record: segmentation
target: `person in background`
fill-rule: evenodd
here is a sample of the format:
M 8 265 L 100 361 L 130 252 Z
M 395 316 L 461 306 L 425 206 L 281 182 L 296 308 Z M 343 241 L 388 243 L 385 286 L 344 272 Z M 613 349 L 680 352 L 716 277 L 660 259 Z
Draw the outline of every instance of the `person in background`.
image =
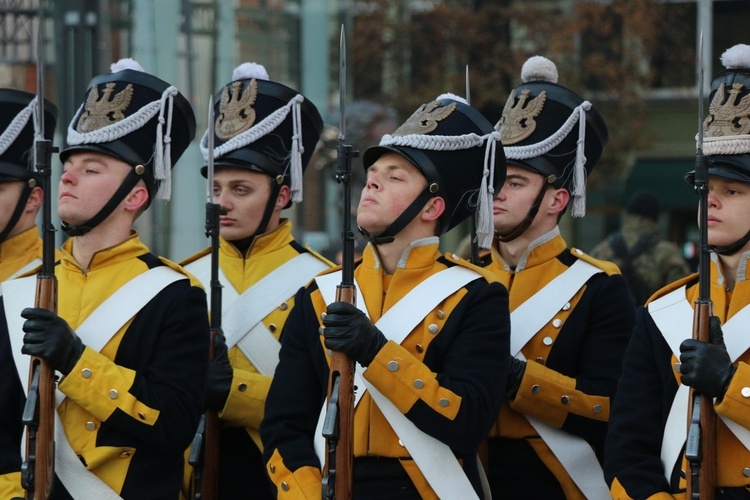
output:
M 261 431 L 267 470 L 280 498 L 320 498 L 322 490 L 322 457 L 315 452 L 325 448 L 318 425 L 326 397 L 331 350 L 340 351 L 358 363 L 357 402 L 353 417 L 353 498 L 468 498 L 483 494 L 476 449 L 486 435 L 504 395 L 507 374 L 509 328 L 506 290 L 487 273 L 452 254 L 438 253 L 439 236 L 479 210 L 486 222 L 483 244 L 490 245 L 492 191 L 499 188 L 504 177 L 504 158 L 493 127 L 480 113 L 455 96 L 446 95 L 421 106 L 401 127 L 364 152 L 363 161 L 368 177 L 358 205 L 357 223 L 368 244 L 353 273 L 360 295 L 356 306 L 335 300 L 335 288 L 341 281 L 340 271 L 325 273 L 298 294 L 283 333 L 279 365 L 269 392 Z
M 668 285 L 653 295 L 644 308 L 638 309 L 636 326 L 625 357 L 606 441 L 604 471 L 614 499 L 647 498 L 685 498 L 686 474 L 692 473 L 684 454 L 687 432 L 687 417 L 690 387 L 705 397 L 713 398 L 716 417 L 715 439 L 716 499 L 750 498 L 750 448 L 746 438 L 750 424 L 750 337 L 747 332 L 750 295 L 748 264 L 750 257 L 750 149 L 747 124 L 750 118 L 747 102 L 750 97 L 750 46 L 742 44 L 726 50 L 720 58 L 725 68 L 716 75 L 711 84 L 709 114 L 703 124 L 703 151 L 708 172 L 707 231 L 710 259 L 709 294 L 714 316 L 710 320 L 710 342 L 692 340 L 693 309 L 699 294 L 699 276 L 693 274 Z M 696 173 L 690 171 L 685 178 L 692 185 Z
M 643 305 L 653 293 L 670 283 L 691 273 L 686 261 L 675 244 L 664 239 L 657 227 L 660 210 L 659 199 L 653 191 L 644 189 L 633 193 L 621 218 L 621 229 L 611 234 L 590 252 L 590 256 L 603 260 L 610 261 L 616 264 L 627 281 L 635 304 Z
M 36 223 L 36 216 L 42 204 L 43 193 L 39 178 L 34 171 L 34 134 L 33 116 L 36 111 L 36 96 L 27 92 L 13 89 L 0 89 L 0 182 L 0 282 L 31 272 L 41 264 L 42 250 L 42 242 Z M 52 141 L 57 118 L 57 107 L 45 99 L 45 138 Z
M 597 163 L 609 138 L 606 123 L 593 105 L 569 89 L 557 83 L 557 68 L 551 60 L 535 55 L 522 66 L 522 84 L 512 90 L 497 126 L 507 159 L 507 178 L 494 203 L 494 225 L 496 236 L 487 268 L 508 288 L 511 314 L 511 362 L 505 399 L 487 443 L 489 481 L 494 497 L 561 499 L 604 498 L 609 494 L 600 469 L 610 406 L 620 372 L 621 362 L 634 321 L 634 309 L 625 281 L 613 263 L 597 260 L 566 244 L 557 223 L 568 209 L 573 217 L 585 215 L 585 179 Z
M 220 278 L 222 286 L 222 335 L 215 338 L 215 359 L 210 363 L 205 409 L 218 411 L 223 424 L 219 444 L 219 497 L 229 499 L 246 497 L 250 491 L 255 499 L 273 498 L 262 460 L 262 446 L 258 429 L 263 418 L 266 398 L 278 360 L 279 336 L 294 304 L 294 294 L 316 275 L 330 266 L 330 262 L 296 241 L 292 234 L 292 222 L 281 216 L 282 210 L 302 200 L 302 176 L 319 139 L 324 124 L 315 105 L 295 90 L 270 80 L 264 66 L 246 62 L 235 69 L 232 79 L 215 95 L 214 118 L 214 202 L 221 206 L 219 256 Z M 211 253 L 208 247 L 182 264 L 203 283 L 206 289 L 210 289 Z M 206 135 L 201 142 L 204 158 L 208 159 L 207 140 Z M 200 172 L 206 177 L 206 166 Z
M 68 129 L 68 148 L 59 153 L 64 168 L 59 183 L 58 212 L 63 230 L 70 237 L 62 247 L 62 258 L 54 273 L 58 281 L 57 314 L 34 306 L 35 276 L 4 282 L 0 323 L 0 420 L 17 424 L 0 427 L 0 462 L 3 475 L 17 475 L 21 465 L 21 415 L 24 404 L 24 387 L 28 378 L 29 356 L 39 356 L 62 376 L 57 385 L 57 396 L 53 499 L 87 498 L 177 498 L 183 473 L 183 452 L 192 439 L 201 414 L 206 380 L 209 331 L 205 292 L 181 267 L 151 253 L 131 227 L 154 199 L 170 199 L 171 170 L 195 135 L 195 119 L 189 103 L 175 87 L 144 71 L 135 61 L 125 58 L 112 66 L 112 73 L 94 77 Z

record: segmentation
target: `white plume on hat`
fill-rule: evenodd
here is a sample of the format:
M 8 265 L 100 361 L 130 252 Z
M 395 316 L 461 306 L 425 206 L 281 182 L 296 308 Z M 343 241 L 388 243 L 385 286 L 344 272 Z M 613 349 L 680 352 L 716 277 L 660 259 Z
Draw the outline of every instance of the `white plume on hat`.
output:
M 742 44 L 738 44 L 724 51 L 721 57 L 721 62 L 727 69 L 750 68 L 750 45 Z
M 521 72 L 521 78 L 523 82 L 536 81 L 540 80 L 554 83 L 558 83 L 558 71 L 555 64 L 550 60 L 542 56 L 534 56 L 530 58 L 523 64 Z
M 435 99 L 438 101 L 445 99 L 450 99 L 468 105 L 468 103 L 465 98 L 459 96 L 452 93 L 444 93 L 440 95 Z
M 232 79 L 234 81 L 248 79 L 269 80 L 269 76 L 264 66 L 260 64 L 252 62 L 246 62 L 236 67 L 233 72 Z
M 120 71 L 128 69 L 137 71 L 144 72 L 143 68 L 138 62 L 131 58 L 124 58 L 110 65 L 111 73 L 116 73 Z

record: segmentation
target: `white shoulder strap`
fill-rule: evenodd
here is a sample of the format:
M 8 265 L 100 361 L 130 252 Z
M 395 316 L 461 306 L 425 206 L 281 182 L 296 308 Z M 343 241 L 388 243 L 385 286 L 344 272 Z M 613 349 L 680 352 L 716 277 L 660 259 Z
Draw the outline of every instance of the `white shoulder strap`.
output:
M 8 279 L 14 279 L 28 272 L 29 272 L 38 267 L 41 266 L 42 262 L 40 258 L 36 258 L 30 262 L 17 271 L 11 275 Z
M 357 402 L 365 390 L 369 390 L 373 400 L 378 406 L 430 485 L 440 498 L 461 498 L 474 499 L 478 497 L 451 449 L 442 442 L 420 430 L 371 384 L 361 376 L 362 366 L 356 365 L 355 384 L 363 388 L 356 396 Z M 389 340 L 401 343 L 416 326 L 442 301 L 456 291 L 480 276 L 475 271 L 459 266 L 453 266 L 431 276 L 422 282 L 383 315 L 376 325 Z M 316 281 L 326 303 L 335 301 L 335 286 L 341 281 L 339 272 L 317 277 Z M 322 463 L 325 443 L 322 437 L 322 418 L 320 418 L 316 430 L 316 451 Z M 367 314 L 364 301 L 360 299 L 357 306 Z M 324 418 L 325 404 L 320 416 Z
M 650 303 L 648 309 L 651 316 L 672 351 L 679 360 L 679 346 L 683 340 L 691 336 L 694 312 L 686 297 L 686 286 L 682 287 Z M 664 430 L 661 451 L 661 457 L 665 476 L 669 481 L 672 470 L 680 455 L 687 433 L 687 411 L 689 395 L 689 386 L 680 385 L 673 401 Z M 725 342 L 729 356 L 734 362 L 750 347 L 750 340 L 743 331 L 750 320 L 750 306 L 745 306 L 722 326 Z M 718 416 L 746 448 L 750 451 L 750 431 L 723 415 Z
M 519 352 L 527 342 L 549 322 L 552 318 L 585 284 L 592 276 L 604 271 L 580 259 L 569 268 L 528 299 L 511 313 L 511 353 L 521 360 L 526 358 Z M 609 498 L 609 490 L 603 478 L 602 469 L 591 446 L 583 439 L 556 428 L 538 419 L 524 415 L 560 462 L 576 484 L 587 498 Z

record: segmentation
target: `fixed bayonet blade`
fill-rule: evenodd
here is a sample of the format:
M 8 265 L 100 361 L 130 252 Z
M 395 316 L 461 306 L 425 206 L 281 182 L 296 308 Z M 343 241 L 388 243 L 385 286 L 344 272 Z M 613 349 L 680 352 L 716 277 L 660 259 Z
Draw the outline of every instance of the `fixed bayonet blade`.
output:
M 346 52 L 345 29 L 344 24 L 341 25 L 340 40 L 339 83 L 340 98 L 339 113 L 339 140 L 344 141 L 346 137 L 345 105 L 347 92 L 346 85 Z
M 213 203 L 214 177 L 214 145 L 215 125 L 213 117 L 213 110 L 214 106 L 213 95 L 210 95 L 209 100 L 207 130 L 207 147 L 208 151 L 207 160 L 207 199 L 208 203 Z
M 44 59 L 44 14 L 43 1 L 40 1 L 38 16 L 37 43 L 36 66 L 37 90 L 37 102 L 35 111 L 36 115 L 36 125 L 38 128 L 35 132 L 39 138 L 44 139 L 45 128 L 44 117 L 44 68 L 45 64 Z
M 703 58 L 703 32 L 701 29 L 699 37 L 698 55 L 697 62 L 697 76 L 698 112 L 698 126 L 697 149 L 697 154 L 702 154 L 703 144 L 703 123 L 704 119 L 703 114 L 703 89 L 704 81 Z
M 465 78 L 465 90 L 466 100 L 469 105 L 471 104 L 470 87 L 469 65 L 467 63 L 466 67 Z

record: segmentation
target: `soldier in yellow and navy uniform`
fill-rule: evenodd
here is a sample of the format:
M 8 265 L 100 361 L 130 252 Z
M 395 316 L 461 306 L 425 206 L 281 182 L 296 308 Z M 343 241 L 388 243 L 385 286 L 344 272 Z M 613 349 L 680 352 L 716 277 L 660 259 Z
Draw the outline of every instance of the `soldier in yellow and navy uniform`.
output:
M 357 212 L 357 224 L 369 243 L 353 273 L 359 292 L 357 307 L 335 300 L 335 285 L 341 282 L 339 272 L 327 272 L 298 294 L 283 333 L 279 366 L 270 389 L 261 430 L 268 473 L 280 498 L 320 498 L 323 460 L 316 454 L 317 426 L 326 395 L 330 358 L 327 350 L 337 350 L 357 361 L 361 375 L 353 426 L 353 498 L 468 498 L 482 494 L 476 449 L 488 430 L 504 394 L 508 360 L 507 291 L 487 273 L 454 255 L 438 253 L 439 236 L 475 212 L 478 203 L 488 222 L 493 190 L 499 188 L 504 177 L 504 158 L 495 132 L 484 117 L 456 96 L 446 95 L 419 108 L 399 129 L 365 152 L 363 159 L 367 177 Z M 416 435 L 432 447 L 439 444 L 441 467 L 425 465 L 423 447 L 412 443 Z M 483 245 L 490 246 L 492 227 L 483 228 Z M 465 280 L 443 289 L 454 275 Z
M 36 224 L 35 219 L 42 202 L 43 193 L 34 169 L 33 149 L 34 145 L 34 133 L 33 116 L 36 111 L 35 95 L 24 91 L 9 89 L 0 89 L 0 128 L 2 132 L 0 136 L 0 282 L 20 275 L 33 270 L 41 264 L 42 244 Z M 57 107 L 52 103 L 45 100 L 45 138 L 52 140 L 54 133 L 57 116 Z
M 293 238 L 291 221 L 281 217 L 281 211 L 302 198 L 302 174 L 314 151 L 323 127 L 322 119 L 313 103 L 291 88 L 270 80 L 264 67 L 255 63 L 244 63 L 235 69 L 232 80 L 215 95 L 214 121 L 215 172 L 213 182 L 214 201 L 221 206 L 219 258 L 222 286 L 223 336 L 216 336 L 216 358 L 210 365 L 205 408 L 218 411 L 223 424 L 219 442 L 219 497 L 228 499 L 241 498 L 251 492 L 255 499 L 274 498 L 263 462 L 259 429 L 280 346 L 278 339 L 294 302 L 294 294 L 317 274 L 330 267 L 331 263 L 300 244 Z M 211 256 L 209 247 L 183 263 L 209 290 Z M 254 320 L 233 321 L 239 310 L 253 311 Z M 264 119 L 279 113 L 272 127 L 259 125 Z M 205 136 L 202 145 L 207 160 L 207 141 Z M 298 111 L 302 119 L 295 124 L 294 116 Z M 301 137 L 301 144 L 294 144 L 294 137 Z
M 24 396 L 21 387 L 28 374 L 28 354 L 46 359 L 61 376 L 57 389 L 60 403 L 55 414 L 62 433 L 56 439 L 54 498 L 176 498 L 179 494 L 183 468 L 183 453 L 194 433 L 200 416 L 207 370 L 208 328 L 205 292 L 181 267 L 150 253 L 130 226 L 154 199 L 169 199 L 171 169 L 195 135 L 195 119 L 189 103 L 173 86 L 144 71 L 134 60 L 123 60 L 112 66 L 112 73 L 94 77 L 68 131 L 68 147 L 60 154 L 64 169 L 59 185 L 58 214 L 69 237 L 62 248 L 63 257 L 55 272 L 58 283 L 58 315 L 34 305 L 33 282 L 29 296 L 23 300 L 12 286 L 23 287 L 28 278 L 4 282 L 0 354 L 4 385 L 0 413 L 20 422 Z M 2 460 L 12 460 L 20 468 L 21 427 L 2 428 Z
M 703 125 L 703 150 L 708 171 L 707 232 L 710 251 L 710 298 L 713 309 L 710 328 L 710 343 L 691 339 L 694 305 L 699 295 L 698 274 L 674 282 L 653 295 L 644 308 L 638 308 L 635 329 L 624 360 L 623 371 L 613 408 L 606 443 L 605 474 L 614 499 L 686 498 L 686 475 L 691 473 L 684 455 L 687 430 L 688 393 L 690 388 L 715 399 L 714 408 L 717 415 L 715 439 L 716 461 L 716 486 L 714 499 L 750 498 L 750 444 L 746 438 L 750 423 L 750 344 L 747 333 L 747 317 L 750 301 L 750 226 L 747 215 L 750 211 L 750 145 L 745 124 L 750 118 L 746 103 L 750 94 L 750 45 L 737 45 L 725 51 L 721 58 L 725 68 L 714 77 L 711 87 L 709 114 Z M 695 171 L 686 175 L 687 182 L 694 183 Z
M 35 95 L 24 91 L 9 89 L 0 89 L 0 187 L 0 282 L 14 278 L 37 269 L 41 263 L 42 243 L 34 218 L 42 204 L 43 193 L 34 169 L 33 153 L 35 132 L 33 116 L 37 111 Z M 3 451 L 0 457 L 0 499 L 23 495 L 20 482 L 20 456 L 4 453 L 6 446 L 16 446 L 11 451 L 17 451 L 16 441 L 4 441 L 7 434 L 3 433 L 0 447 Z M 9 430 L 7 436 L 20 434 L 23 423 L 10 412 L 0 411 L 0 428 Z M 57 119 L 57 107 L 45 99 L 45 138 L 52 139 Z M 0 381 L 0 395 L 10 395 L 13 400 L 22 394 L 16 391 L 20 388 L 12 377 L 3 377 Z
M 521 70 L 523 83 L 512 91 L 497 127 L 501 135 L 508 164 L 506 181 L 494 201 L 494 222 L 496 237 L 488 267 L 509 290 L 511 318 L 511 363 L 506 401 L 488 440 L 488 478 L 494 496 L 513 498 L 605 498 L 608 492 L 602 474 L 603 445 L 611 401 L 620 372 L 621 361 L 634 321 L 634 309 L 626 283 L 614 264 L 589 257 L 580 250 L 568 247 L 558 228 L 559 218 L 570 208 L 574 217 L 585 213 L 584 180 L 599 160 L 608 139 L 606 122 L 590 103 L 557 82 L 557 68 L 550 60 L 537 55 L 526 62 Z

